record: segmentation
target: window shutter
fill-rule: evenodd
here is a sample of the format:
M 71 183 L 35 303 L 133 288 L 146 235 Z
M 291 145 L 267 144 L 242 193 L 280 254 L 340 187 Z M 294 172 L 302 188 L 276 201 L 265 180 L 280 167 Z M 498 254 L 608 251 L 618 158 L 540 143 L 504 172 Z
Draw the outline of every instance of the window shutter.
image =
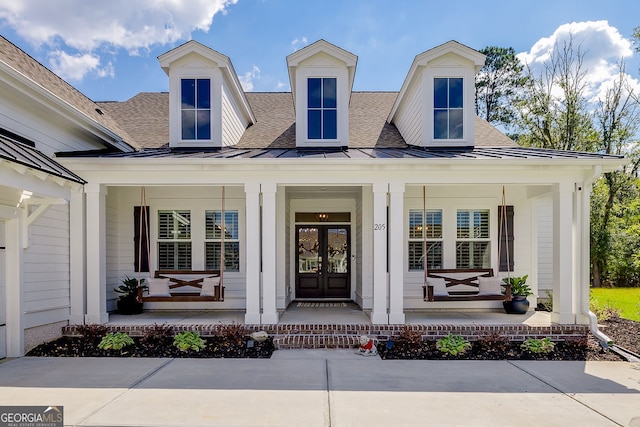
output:
M 142 231 L 141 228 L 141 218 L 142 206 L 134 206 L 134 266 L 136 272 L 149 272 L 149 261 L 148 257 L 149 251 L 148 244 L 149 240 L 148 236 L 149 224 L 149 208 L 147 205 L 146 208 L 145 223 L 142 223 Z
M 503 206 L 498 206 L 498 225 L 502 224 L 503 229 L 499 230 L 500 246 L 501 250 L 499 264 L 499 271 L 514 271 L 514 265 L 514 206 L 506 206 L 506 219 L 503 219 Z M 509 264 L 507 267 L 507 250 L 508 248 Z

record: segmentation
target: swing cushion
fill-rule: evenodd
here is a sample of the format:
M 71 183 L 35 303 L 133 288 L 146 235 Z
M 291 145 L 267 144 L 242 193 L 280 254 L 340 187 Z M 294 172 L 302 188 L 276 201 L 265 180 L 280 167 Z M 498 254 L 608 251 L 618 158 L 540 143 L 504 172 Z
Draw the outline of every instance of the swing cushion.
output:
M 497 277 L 478 277 L 479 289 L 478 296 L 498 295 L 502 295 L 502 280 Z
M 154 296 L 169 297 L 171 296 L 169 288 L 170 278 L 147 278 L 148 288 L 148 292 L 149 296 Z
M 216 291 L 216 287 L 220 285 L 220 277 L 207 277 L 202 280 L 201 296 L 216 296 L 215 289 Z
M 448 296 L 448 292 L 446 288 L 446 282 L 444 278 L 434 278 L 428 277 L 427 282 L 428 286 L 432 286 L 433 288 L 433 295 L 436 296 Z

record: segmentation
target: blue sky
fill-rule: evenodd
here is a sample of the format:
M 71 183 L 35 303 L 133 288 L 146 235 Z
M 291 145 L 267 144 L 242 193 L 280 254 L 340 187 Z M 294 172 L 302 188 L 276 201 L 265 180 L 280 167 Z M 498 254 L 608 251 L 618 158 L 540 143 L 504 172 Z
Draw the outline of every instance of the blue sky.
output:
M 426 0 L 318 0 L 314 1 L 292 0 L 114 0 L 108 1 L 82 0 L 0 0 L 0 33 L 94 100 L 125 100 L 139 92 L 168 90 L 168 79 L 158 65 L 157 56 L 190 39 L 194 39 L 230 57 L 246 91 L 289 91 L 285 57 L 296 50 L 322 38 L 357 55 L 358 61 L 354 89 L 360 91 L 399 91 L 415 55 L 452 39 L 476 49 L 492 45 L 513 48 L 531 63 L 536 63 L 558 41 L 565 40 L 571 32 L 582 45 L 591 79 L 601 83 L 612 77 L 616 60 L 625 57 L 628 73 L 636 80 L 640 79 L 638 54 L 631 48 L 630 37 L 634 27 L 640 26 L 640 3 L 636 0 L 540 0 L 535 2 L 512 0 L 477 1 L 449 0 L 445 2 Z

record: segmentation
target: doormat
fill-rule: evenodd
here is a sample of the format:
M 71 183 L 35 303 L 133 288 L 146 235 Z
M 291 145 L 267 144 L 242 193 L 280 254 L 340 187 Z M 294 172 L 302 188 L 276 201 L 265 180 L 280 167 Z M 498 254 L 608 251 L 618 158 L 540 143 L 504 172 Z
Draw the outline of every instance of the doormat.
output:
M 347 303 L 345 302 L 298 302 L 296 307 L 307 308 L 326 308 L 343 307 L 347 307 Z

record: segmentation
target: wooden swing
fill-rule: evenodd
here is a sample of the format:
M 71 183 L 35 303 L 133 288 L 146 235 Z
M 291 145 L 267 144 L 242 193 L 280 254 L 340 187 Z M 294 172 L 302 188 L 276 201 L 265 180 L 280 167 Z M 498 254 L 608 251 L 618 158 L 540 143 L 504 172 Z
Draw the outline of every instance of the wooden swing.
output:
M 168 289 L 166 294 L 156 295 L 143 292 L 143 288 L 139 287 L 138 299 L 143 302 L 224 302 L 224 288 L 223 284 L 225 236 L 225 187 L 222 186 L 221 226 L 220 231 L 221 236 L 220 269 L 214 270 L 158 270 L 154 272 L 154 277 L 148 280 L 150 284 L 153 279 L 168 281 Z M 141 202 L 140 231 L 144 222 L 147 248 L 147 259 L 150 259 L 150 247 L 147 216 L 148 216 L 148 207 L 146 203 L 146 196 L 144 186 L 141 190 Z M 138 265 L 141 266 L 142 238 L 138 246 Z M 140 282 L 140 272 L 138 272 L 138 282 Z M 214 216 L 214 234 L 215 232 L 215 214 Z M 209 289 L 211 284 L 214 289 Z M 212 279 L 213 283 L 207 283 Z
M 498 300 L 511 300 L 510 284 L 501 284 L 505 289 L 505 294 L 480 294 L 480 277 L 489 278 L 494 276 L 494 270 L 490 268 L 452 269 L 440 269 L 428 270 L 426 230 L 426 186 L 423 186 L 423 256 L 424 277 L 423 290 L 423 299 L 428 302 L 443 301 L 475 301 Z M 503 185 L 502 204 L 503 214 L 500 221 L 498 256 L 498 263 L 500 262 L 502 234 L 504 218 L 506 218 L 505 191 Z M 433 285 L 436 281 L 440 282 L 444 281 L 444 290 L 436 293 Z M 507 249 L 507 264 L 509 264 L 509 255 Z M 508 234 L 505 222 L 504 227 Z

